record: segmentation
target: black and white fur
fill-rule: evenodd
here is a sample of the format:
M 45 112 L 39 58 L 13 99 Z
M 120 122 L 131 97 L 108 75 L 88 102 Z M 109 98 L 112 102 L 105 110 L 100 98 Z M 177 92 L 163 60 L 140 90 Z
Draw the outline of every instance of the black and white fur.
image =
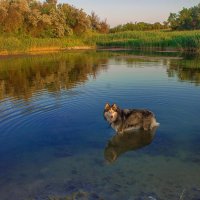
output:
M 159 126 L 159 123 L 157 123 L 155 116 L 151 111 L 144 109 L 121 109 L 115 104 L 111 105 L 107 103 L 105 106 L 104 111 L 104 118 L 108 121 L 111 126 L 117 133 L 121 133 L 133 131 L 137 130 L 142 129 L 146 131 L 148 130 L 152 130 L 155 127 Z

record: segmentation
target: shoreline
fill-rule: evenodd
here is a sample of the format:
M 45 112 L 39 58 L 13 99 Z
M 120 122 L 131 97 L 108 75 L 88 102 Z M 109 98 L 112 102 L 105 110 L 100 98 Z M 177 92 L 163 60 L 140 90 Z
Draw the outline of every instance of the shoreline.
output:
M 158 31 L 129 31 L 116 33 L 102 34 L 92 34 L 81 36 L 72 36 L 61 38 L 35 38 L 19 36 L 20 37 L 14 36 L 0 36 L 0 56 L 19 55 L 23 55 L 42 54 L 52 52 L 66 51 L 73 50 L 87 50 L 91 49 L 113 51 L 130 51 L 159 52 L 161 53 L 164 52 L 172 53 L 170 52 L 177 52 L 189 54 L 200 54 L 200 43 L 199 39 L 200 31 L 195 30 L 191 31 L 172 31 L 168 32 Z
M 184 52 L 189 54 L 193 53 L 194 54 L 198 53 L 193 50 L 194 51 L 184 51 L 181 49 L 176 48 L 172 48 L 160 49 L 156 47 L 154 48 L 132 48 L 114 47 L 108 47 L 108 48 L 100 46 L 74 46 L 70 47 L 34 47 L 24 51 L 10 51 L 10 52 L 6 50 L 2 51 L 0 51 L 0 58 L 10 56 L 30 55 L 41 55 L 50 53 L 55 52 L 59 52 L 79 50 L 90 50 L 109 51 L 138 51 L 163 53 L 182 53 Z
M 59 52 L 73 50 L 93 50 L 97 48 L 93 46 L 75 46 L 73 47 L 64 47 L 66 48 L 58 47 L 40 47 L 36 48 L 38 47 L 31 48 L 25 51 L 12 51 L 10 52 L 6 50 L 2 51 L 0 51 L 0 57 L 10 56 L 25 55 L 38 55 L 47 54 L 53 52 Z

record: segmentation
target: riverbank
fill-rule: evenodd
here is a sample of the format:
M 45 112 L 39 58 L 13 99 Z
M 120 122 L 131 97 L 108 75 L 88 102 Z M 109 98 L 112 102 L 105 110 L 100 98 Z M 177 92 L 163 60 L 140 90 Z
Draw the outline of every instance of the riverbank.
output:
M 93 39 L 93 40 L 98 47 L 109 48 L 129 48 L 137 50 L 150 51 L 156 50 L 157 51 L 172 51 L 191 52 L 200 53 L 200 31 L 194 30 L 196 31 L 129 31 L 110 34 L 106 34 L 96 35 Z
M 29 54 L 41 54 L 50 52 L 55 51 L 75 50 L 88 49 L 123 49 L 135 50 L 150 51 L 176 51 L 185 52 L 200 53 L 200 31 L 129 31 L 125 32 L 122 32 L 110 34 L 95 34 L 85 35 L 81 37 L 76 36 L 72 36 L 65 38 L 43 38 L 17 37 L 11 36 L 7 37 L 3 36 L 0 36 L 0 55 L 4 55 Z
M 20 55 L 26 54 L 30 55 L 47 54 L 53 52 L 58 52 L 72 50 L 91 50 L 97 48 L 93 46 L 74 46 L 72 47 L 68 47 L 64 48 L 58 47 L 44 47 L 38 48 L 40 47 L 35 48 L 31 48 L 25 51 L 11 51 L 11 52 L 4 50 L 5 51 L 0 51 L 0 56 L 18 55 Z
M 0 37 L 0 55 L 3 56 L 11 55 L 26 54 L 43 54 L 51 52 L 63 51 L 68 50 L 77 50 L 94 49 L 96 45 L 86 42 L 84 38 L 80 38 L 73 36 L 66 38 L 31 38 L 15 37 L 11 36 L 13 37 Z

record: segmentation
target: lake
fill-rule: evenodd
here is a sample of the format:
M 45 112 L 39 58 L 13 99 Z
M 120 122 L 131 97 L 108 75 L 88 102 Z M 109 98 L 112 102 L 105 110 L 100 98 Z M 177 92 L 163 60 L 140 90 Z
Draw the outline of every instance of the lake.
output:
M 50 200 L 63 199 L 118 200 L 200 200 L 200 75 L 200 57 L 192 55 L 187 56 L 176 53 L 146 53 L 126 51 L 73 51 L 45 55 L 0 57 L 0 200 Z M 108 102 L 117 104 L 122 108 L 145 108 L 154 112 L 160 125 L 156 130 L 149 132 L 140 131 L 124 135 L 117 135 L 104 119 L 103 114 L 104 105 Z

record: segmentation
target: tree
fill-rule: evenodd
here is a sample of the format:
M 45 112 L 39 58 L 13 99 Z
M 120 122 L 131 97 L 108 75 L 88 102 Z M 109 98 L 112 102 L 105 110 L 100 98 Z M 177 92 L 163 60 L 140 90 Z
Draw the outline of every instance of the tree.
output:
M 29 11 L 29 8 L 28 3 L 26 0 L 22 0 L 20 1 L 16 0 L 8 1 L 4 0 L 0 2 L 0 22 L 2 27 L 3 25 L 3 30 L 6 32 L 16 32 L 22 29 L 24 20 L 26 15 Z
M 68 4 L 62 4 L 58 5 L 58 7 L 63 14 L 65 22 L 68 26 L 68 29 L 70 29 L 74 31 L 72 32 L 78 35 L 82 34 L 87 31 L 86 30 L 90 29 L 90 20 L 87 14 L 81 9 L 80 10 Z
M 168 17 L 168 21 L 170 25 L 170 27 L 174 30 L 176 30 L 179 26 L 178 17 L 176 13 L 170 13 L 170 16 Z
M 111 33 L 119 32 L 124 31 L 143 31 L 154 30 L 167 29 L 168 27 L 163 21 L 163 24 L 162 24 L 159 22 L 154 23 L 154 24 L 142 22 L 138 22 L 132 23 L 134 22 L 130 22 L 128 23 L 127 23 L 123 25 L 119 25 L 111 29 L 110 30 Z
M 110 28 L 108 24 L 106 18 L 103 22 L 102 20 L 99 25 L 100 25 L 99 31 L 100 33 L 104 33 L 105 34 L 109 32 L 109 28 Z
M 179 13 L 179 29 L 188 30 L 193 29 L 192 24 L 192 18 L 191 11 L 192 11 L 191 9 L 183 8 Z
M 91 29 L 95 31 L 97 31 L 101 29 L 100 24 L 100 18 L 96 15 L 94 11 L 92 11 L 91 15 L 89 17 L 91 25 Z
M 90 21 L 88 16 L 85 12 L 84 13 L 82 9 L 78 10 L 76 10 L 75 23 L 73 29 L 74 33 L 78 35 L 80 35 L 87 31 L 90 27 Z
M 99 17 L 93 12 L 90 16 L 85 13 L 82 9 L 78 9 L 68 4 L 57 4 L 57 0 L 48 0 L 44 1 L 32 0 L 0 0 L 0 31 L 18 34 L 21 33 L 33 36 L 34 37 L 62 37 L 67 36 L 73 34 L 79 35 L 83 34 L 88 30 L 93 30 L 104 33 L 108 32 L 109 27 L 106 21 L 100 21 Z
M 49 4 L 57 5 L 57 0 L 47 0 L 45 1 Z
M 194 28 L 199 29 L 200 29 L 200 4 L 198 4 L 198 5 L 192 8 L 191 11 L 192 9 L 191 14 L 192 20 L 191 24 L 193 29 L 196 29 Z
M 191 30 L 200 29 L 200 4 L 197 4 L 199 5 L 189 8 L 183 8 L 178 14 L 174 13 L 170 13 L 170 15 L 168 19 L 168 21 L 172 30 Z
M 8 13 L 8 9 L 9 5 L 7 1 L 3 0 L 1 1 L 0 2 L 0 24 L 3 25 L 4 25 L 6 17 L 7 17 Z

